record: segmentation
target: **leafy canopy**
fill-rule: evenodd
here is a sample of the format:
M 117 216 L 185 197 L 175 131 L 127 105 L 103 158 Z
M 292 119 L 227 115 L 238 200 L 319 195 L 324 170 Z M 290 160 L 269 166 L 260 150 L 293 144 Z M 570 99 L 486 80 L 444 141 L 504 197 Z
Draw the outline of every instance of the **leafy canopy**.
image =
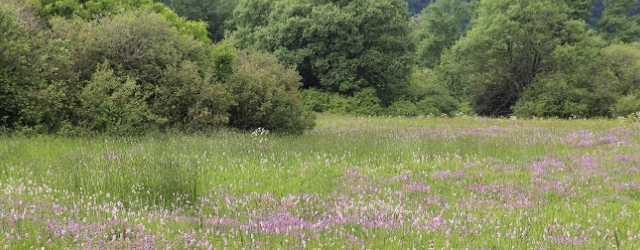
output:
M 572 19 L 572 9 L 564 2 L 549 0 L 486 0 L 481 2 L 478 12 L 478 18 L 472 22 L 472 29 L 452 49 L 465 77 L 467 92 L 477 114 L 496 116 L 511 114 L 511 108 L 535 80 L 558 70 L 571 70 L 570 64 L 564 65 L 559 61 L 579 61 L 588 54 L 580 49 L 599 46 L 599 41 L 583 20 Z
M 406 82 L 411 69 L 413 44 L 408 37 L 410 33 L 409 18 L 406 3 L 400 0 L 355 0 L 351 1 L 303 0 L 241 0 L 234 13 L 234 23 L 237 29 L 236 37 L 242 46 L 254 46 L 261 50 L 273 52 L 282 63 L 295 66 L 303 79 L 304 87 L 316 87 L 332 92 L 350 95 L 370 87 L 375 88 L 383 98 L 393 98 L 393 91 Z
M 458 40 L 464 35 L 465 22 L 470 18 L 469 5 L 466 1 L 460 0 L 440 0 L 428 6 L 422 13 L 419 18 L 420 24 L 420 28 L 418 36 L 419 42 L 417 51 L 420 65 L 425 67 L 432 68 L 439 64 L 440 58 L 443 51 L 450 48 Z

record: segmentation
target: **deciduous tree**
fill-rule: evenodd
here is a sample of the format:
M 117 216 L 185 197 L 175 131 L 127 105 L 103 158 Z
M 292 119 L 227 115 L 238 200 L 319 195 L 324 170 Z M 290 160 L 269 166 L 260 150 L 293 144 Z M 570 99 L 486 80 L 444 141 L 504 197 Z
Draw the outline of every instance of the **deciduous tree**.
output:
M 628 43 L 636 41 L 640 38 L 640 14 L 636 14 L 634 15 L 630 13 L 637 4 L 637 0 L 604 0 L 603 3 L 605 8 L 602 14 L 602 16 L 598 24 L 598 28 L 603 37 L 612 43 L 619 42 Z
M 549 0 L 483 0 L 479 8 L 478 18 L 472 22 L 472 28 L 462 40 L 453 48 L 456 58 L 463 69 L 470 99 L 476 112 L 482 115 L 500 116 L 511 114 L 511 108 L 536 79 L 554 72 L 559 67 L 558 60 L 562 59 L 553 55 L 561 48 L 588 48 L 598 43 L 584 21 L 571 18 L 572 9 L 564 2 Z M 578 51 L 574 55 L 581 56 Z
M 470 17 L 468 3 L 464 0 L 440 0 L 428 6 L 419 17 L 420 23 L 420 30 L 418 36 L 419 42 L 417 51 L 418 53 L 418 60 L 421 65 L 426 67 L 433 68 L 439 64 L 440 58 L 443 51 L 450 48 L 464 33 L 465 27 L 465 23 Z
M 395 91 L 405 84 L 411 69 L 413 44 L 410 39 L 409 14 L 405 3 L 400 0 L 365 0 L 343 1 L 316 0 L 312 1 L 294 0 L 241 0 L 234 15 L 234 22 L 237 26 L 237 39 L 245 46 L 255 46 L 260 49 L 274 53 L 282 63 L 295 66 L 303 79 L 304 87 L 318 87 L 328 91 L 351 95 L 369 87 L 375 88 L 382 99 L 389 100 L 394 98 Z

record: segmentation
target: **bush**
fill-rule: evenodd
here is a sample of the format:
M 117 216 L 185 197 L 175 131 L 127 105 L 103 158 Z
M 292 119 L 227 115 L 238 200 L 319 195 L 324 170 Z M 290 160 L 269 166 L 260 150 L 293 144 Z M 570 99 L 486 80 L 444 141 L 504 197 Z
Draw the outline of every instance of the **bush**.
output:
M 217 80 L 224 81 L 233 73 L 233 63 L 236 58 L 236 53 L 233 47 L 232 42 L 226 40 L 221 42 L 213 48 L 212 52 L 212 56 L 215 69 L 214 73 L 217 79 Z
M 0 5 L 0 45 L 0 127 L 12 127 L 22 121 L 20 111 L 26 104 L 25 95 L 41 81 L 39 75 L 32 71 L 33 68 L 30 62 L 32 45 L 28 37 L 24 34 L 25 30 L 21 24 L 16 20 L 14 11 L 6 6 Z
M 619 117 L 626 117 L 633 114 L 640 112 L 640 98 L 637 97 L 639 96 L 635 94 L 631 94 L 626 96 L 625 96 L 618 99 L 612 111 L 614 116 Z
M 559 74 L 551 76 L 543 76 L 536 80 L 524 93 L 520 100 L 513 106 L 513 110 L 517 116 L 558 117 L 562 118 L 581 117 L 587 118 L 598 117 L 626 116 L 637 111 L 637 105 L 635 93 L 640 87 L 640 50 L 628 45 L 614 44 L 600 50 L 598 57 L 588 63 L 583 64 L 571 74 Z
M 77 111 L 77 75 L 74 71 L 70 57 L 71 46 L 67 40 L 52 38 L 44 22 L 37 17 L 33 2 L 8 1 L 0 3 L 0 29 L 3 33 L 0 39 L 0 125 L 8 129 L 17 129 L 31 133 L 49 133 L 73 126 L 74 115 Z
M 209 75 L 201 76 L 198 71 L 201 70 L 195 63 L 188 61 L 184 61 L 177 67 L 170 67 L 165 70 L 163 82 L 158 88 L 161 94 L 153 100 L 153 110 L 167 119 L 167 126 L 188 131 L 204 131 L 225 125 L 228 121 L 228 110 L 231 99 L 228 92 L 221 84 L 217 83 Z
M 83 117 L 82 125 L 90 130 L 113 135 L 119 135 L 140 134 L 150 130 L 156 128 L 166 120 L 152 113 L 145 101 L 151 93 L 142 90 L 136 83 L 134 79 L 118 77 L 114 75 L 114 71 L 104 64 L 98 67 L 91 80 L 85 87 L 80 94 L 80 98 Z
M 233 103 L 230 109 L 230 125 L 241 130 L 253 130 L 260 128 L 279 133 L 299 134 L 315 125 L 313 115 L 304 109 L 298 91 L 301 79 L 297 72 L 281 65 L 273 55 L 251 50 L 239 53 L 235 71 L 228 79 L 226 83 L 234 99 Z
M 44 18 L 49 19 L 53 17 L 74 18 L 80 18 L 83 20 L 91 20 L 120 15 L 127 12 L 134 11 L 139 11 L 147 13 L 152 13 L 160 15 L 166 20 L 183 36 L 205 42 L 210 42 L 207 36 L 207 27 L 206 23 L 198 21 L 191 21 L 179 16 L 172 10 L 161 3 L 157 3 L 152 0 L 94 0 L 90 1 L 82 0 L 36 0 L 39 13 Z
M 352 98 L 351 107 L 347 111 L 353 114 L 360 115 L 378 115 L 382 113 L 381 101 L 376 94 L 376 90 L 372 88 L 366 88 L 356 93 Z
M 393 103 L 388 107 L 386 108 L 386 112 L 388 115 L 395 116 L 417 116 L 421 113 L 420 112 L 414 103 L 405 100 L 403 101 L 398 101 Z
M 561 118 L 590 117 L 590 105 L 593 101 L 593 96 L 590 96 L 590 92 L 585 88 L 581 88 L 570 85 L 563 76 L 553 76 L 537 79 L 523 95 L 520 99 L 512 108 L 513 114 L 519 117 L 556 117 Z
M 458 101 L 453 97 L 448 89 L 440 83 L 429 69 L 421 69 L 423 70 L 414 69 L 409 82 L 408 94 L 407 95 L 415 104 L 420 114 L 427 115 L 443 115 L 441 114 L 451 115 L 456 111 L 458 111 Z
M 330 93 L 319 90 L 312 88 L 312 89 L 301 90 L 301 97 L 305 107 L 305 109 L 310 110 L 317 112 L 323 112 L 341 114 L 346 114 L 348 110 L 352 108 L 352 104 L 353 100 L 343 96 L 337 93 Z
M 106 62 L 113 78 L 129 80 L 135 85 L 137 91 L 144 91 L 144 95 L 140 97 L 142 108 L 164 122 L 153 123 L 161 129 L 175 128 L 190 131 L 201 131 L 219 127 L 228 122 L 229 94 L 221 84 L 215 81 L 215 74 L 230 74 L 232 65 L 229 61 L 233 51 L 221 50 L 212 51 L 210 46 L 195 40 L 191 37 L 182 35 L 162 15 L 146 11 L 130 11 L 111 17 L 105 17 L 89 22 L 78 20 L 52 19 L 51 23 L 55 34 L 70 41 L 75 52 L 70 56 L 79 74 L 79 82 L 93 82 L 91 89 L 109 91 L 109 86 L 95 86 L 95 75 L 98 68 L 98 62 Z M 105 132 L 104 126 L 94 123 L 98 120 L 84 121 L 75 123 L 91 124 L 90 128 Z M 84 114 L 81 119 L 92 116 Z M 116 130 L 108 133 L 121 133 Z M 216 65 L 226 66 L 218 69 Z M 141 129 L 153 127 L 140 126 Z M 226 53 L 215 53 L 221 51 Z

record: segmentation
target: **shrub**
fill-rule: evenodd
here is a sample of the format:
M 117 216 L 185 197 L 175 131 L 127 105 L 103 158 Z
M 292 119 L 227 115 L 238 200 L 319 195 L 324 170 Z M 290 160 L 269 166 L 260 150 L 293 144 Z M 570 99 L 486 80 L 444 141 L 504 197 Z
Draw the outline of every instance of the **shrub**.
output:
M 617 102 L 613 108 L 612 113 L 613 111 L 614 116 L 621 117 L 626 117 L 635 113 L 640 112 L 640 98 L 637 97 L 639 96 L 635 94 L 631 94 L 622 97 L 617 100 Z
M 152 113 L 145 100 L 151 93 L 142 90 L 136 83 L 134 79 L 115 76 L 113 71 L 104 64 L 98 67 L 91 80 L 85 87 L 80 94 L 80 98 L 83 117 L 82 125 L 90 130 L 113 135 L 118 135 L 139 134 L 158 127 L 159 123 L 160 124 L 166 120 Z
M 324 92 L 314 88 L 309 89 L 300 90 L 301 99 L 305 108 L 305 109 L 317 112 L 323 112 L 327 111 L 327 107 L 329 103 L 330 93 Z
M 16 20 L 14 11 L 3 5 L 0 5 L 0 44 L 0 127 L 11 127 L 22 121 L 20 111 L 26 104 L 25 95 L 36 85 L 41 82 L 39 75 L 32 72 L 32 66 L 30 63 L 32 45 L 28 37 L 24 34 L 25 30 L 21 24 Z
M 93 82 L 92 89 L 110 91 L 108 86 L 95 86 L 95 76 L 99 62 L 106 62 L 111 75 L 126 84 L 128 78 L 135 85 L 136 91 L 144 91 L 144 95 L 140 97 L 142 108 L 163 121 L 152 123 L 162 129 L 174 128 L 190 131 L 200 131 L 220 127 L 228 122 L 228 110 L 231 99 L 225 88 L 213 78 L 215 73 L 230 74 L 221 71 L 230 72 L 232 51 L 222 50 L 223 54 L 212 52 L 211 47 L 188 36 L 181 35 L 162 15 L 147 11 L 130 11 L 111 17 L 105 17 L 89 22 L 78 20 L 52 19 L 51 23 L 55 34 L 70 41 L 74 48 L 71 58 L 82 82 Z M 77 122 L 93 124 L 89 128 L 104 131 L 103 125 L 95 124 L 96 120 Z M 226 63 L 227 68 L 217 69 L 214 61 L 220 64 Z M 84 114 L 82 119 L 92 116 Z
M 381 101 L 378 97 L 375 89 L 371 88 L 366 88 L 356 93 L 352 98 L 352 104 L 351 108 L 346 111 L 358 115 L 378 115 L 382 113 Z
M 317 112 L 322 112 L 342 114 L 346 114 L 348 110 L 352 108 L 352 104 L 353 100 L 343 96 L 337 93 L 332 93 L 326 92 L 312 88 L 312 89 L 301 90 L 301 97 L 306 109 L 311 110 Z
M 427 69 L 414 69 L 409 82 L 408 92 L 407 96 L 414 102 L 419 112 L 424 115 L 440 115 L 444 114 L 451 115 L 456 111 L 458 111 L 458 102 L 451 94 L 449 90 L 438 81 L 431 70 Z
M 233 63 L 236 58 L 236 53 L 231 42 L 226 40 L 221 42 L 213 48 L 212 53 L 213 61 L 215 69 L 214 72 L 217 79 L 221 81 L 225 81 L 233 72 Z
M 71 46 L 67 40 L 52 38 L 43 20 L 37 17 L 34 2 L 12 1 L 0 3 L 0 29 L 3 33 L 0 40 L 0 125 L 10 129 L 17 129 L 31 133 L 48 133 L 55 132 L 63 128 L 67 129 L 73 125 L 74 115 L 77 111 L 77 75 L 74 71 L 70 57 Z
M 513 114 L 519 117 L 556 117 L 560 118 L 587 117 L 589 116 L 590 103 L 593 101 L 587 89 L 573 86 L 568 83 L 564 76 L 552 76 L 538 79 L 531 86 L 523 95 L 520 99 L 512 108 Z
M 433 114 L 434 115 L 441 115 L 443 114 L 447 115 L 451 115 L 456 112 L 459 108 L 459 104 L 453 97 L 449 95 L 444 93 L 440 95 L 435 93 L 442 93 L 437 91 L 432 92 L 432 94 L 425 95 L 416 105 L 421 113 L 425 115 Z
M 388 107 L 386 108 L 386 112 L 388 115 L 395 116 L 417 116 L 421 113 L 418 109 L 415 104 L 409 101 L 404 100 L 402 101 L 398 101 L 393 103 Z
M 416 104 L 416 106 L 420 113 L 424 115 L 430 115 L 439 116 L 443 114 L 437 107 L 437 102 L 432 99 L 423 99 Z
M 226 83 L 234 99 L 233 103 L 230 109 L 230 125 L 241 130 L 254 130 L 258 128 L 263 128 L 274 132 L 298 134 L 313 127 L 315 123 L 312 114 L 304 109 L 298 90 L 301 84 L 301 78 L 294 70 L 288 69 L 281 65 L 273 55 L 256 51 L 251 50 L 239 52 L 235 72 L 229 77 Z
M 206 23 L 198 21 L 191 21 L 179 16 L 172 10 L 161 3 L 157 3 L 152 0 L 94 0 L 90 1 L 82 0 L 36 0 L 36 5 L 41 16 L 47 19 L 54 17 L 73 18 L 80 18 L 83 20 L 91 20 L 120 15 L 127 12 L 134 11 L 139 11 L 147 13 L 152 13 L 160 15 L 166 20 L 183 36 L 205 42 L 210 42 L 207 36 Z
M 194 63 L 189 61 L 184 61 L 177 67 L 169 67 L 164 73 L 165 78 L 158 89 L 161 94 L 153 100 L 153 111 L 165 117 L 168 121 L 167 126 L 190 131 L 204 131 L 222 126 L 228 122 L 228 110 L 231 98 L 226 90 L 221 84 L 217 83 L 209 75 L 201 76 L 198 71 L 201 69 Z

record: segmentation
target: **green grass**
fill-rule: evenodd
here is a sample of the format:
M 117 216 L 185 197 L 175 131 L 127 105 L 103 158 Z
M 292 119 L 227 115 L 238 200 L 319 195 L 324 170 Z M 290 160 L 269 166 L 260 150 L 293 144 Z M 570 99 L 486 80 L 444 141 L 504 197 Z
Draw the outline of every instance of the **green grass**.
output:
M 132 138 L 70 138 L 51 136 L 22 137 L 16 136 L 0 137 L 0 248 L 27 249 L 42 247 L 57 249 L 173 247 L 178 248 L 288 248 L 303 247 L 307 248 L 436 249 L 486 248 L 491 249 L 636 249 L 640 248 L 640 164 L 640 124 L 627 120 L 516 120 L 475 118 L 379 118 L 320 115 L 316 129 L 301 136 L 256 135 L 225 131 L 207 135 L 166 134 Z

